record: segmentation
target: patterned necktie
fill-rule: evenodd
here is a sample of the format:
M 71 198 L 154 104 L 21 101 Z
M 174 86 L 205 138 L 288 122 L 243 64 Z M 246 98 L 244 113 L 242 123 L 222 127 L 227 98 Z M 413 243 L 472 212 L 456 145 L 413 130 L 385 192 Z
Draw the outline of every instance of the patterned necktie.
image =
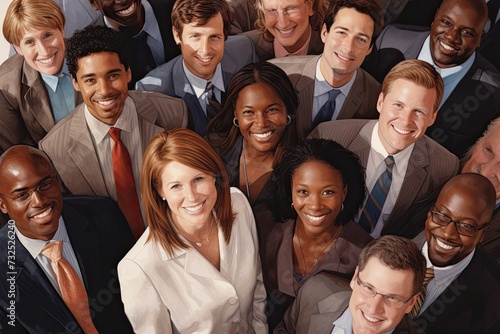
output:
M 208 120 L 210 120 L 217 115 L 220 110 L 221 110 L 221 106 L 219 102 L 217 100 L 215 96 L 214 87 L 215 87 L 210 81 L 208 82 L 207 83 L 206 90 L 208 99 L 207 112 L 207 116 Z
M 336 89 L 333 89 L 328 92 L 328 101 L 323 105 L 314 119 L 314 120 L 312 124 L 312 130 L 319 124 L 323 122 L 332 120 L 333 115 L 335 110 L 336 104 L 335 100 L 337 96 L 341 93 L 341 91 Z
M 430 268 L 427 268 L 423 284 L 420 290 L 420 294 L 414 306 L 411 311 L 410 310 L 409 316 L 413 319 L 417 318 L 425 300 L 425 298 L 427 290 L 427 285 L 434 277 L 434 268 L 432 267 L 428 267 Z
M 392 171 L 395 164 L 394 157 L 390 155 L 385 159 L 386 169 L 378 178 L 367 200 L 358 222 L 369 234 L 373 231 L 379 218 L 392 182 Z
M 87 293 L 80 279 L 75 271 L 67 261 L 62 256 L 62 240 L 47 243 L 42 250 L 41 253 L 51 260 L 51 264 L 59 286 L 62 298 L 65 303 L 85 333 L 98 333 L 91 319 Z
M 130 156 L 126 147 L 120 139 L 120 129 L 112 127 L 109 131 L 110 136 L 115 143 L 112 149 L 112 161 L 116 191 L 117 193 L 118 203 L 128 222 L 134 236 L 137 240 L 145 230 L 137 195 Z

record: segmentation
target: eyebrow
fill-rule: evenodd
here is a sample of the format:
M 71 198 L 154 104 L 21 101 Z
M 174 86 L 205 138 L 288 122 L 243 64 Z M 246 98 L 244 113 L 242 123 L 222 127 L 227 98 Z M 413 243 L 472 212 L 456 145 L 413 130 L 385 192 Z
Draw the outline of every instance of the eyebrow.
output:
M 87 73 L 80 76 L 81 80 L 82 79 L 96 76 L 96 74 L 94 73 Z M 121 69 L 119 68 L 115 68 L 117 69 L 113 69 L 107 72 L 106 75 L 112 74 L 115 73 L 121 72 Z
M 371 38 L 370 36 L 364 33 L 360 32 L 356 33 L 357 36 L 361 36 L 365 37 L 369 39 Z M 351 30 L 345 27 L 341 26 L 337 26 L 333 28 L 336 29 L 340 29 L 345 31 L 349 31 L 350 32 Z
M 33 188 L 27 187 L 21 187 L 23 188 L 19 188 L 12 190 L 10 194 L 13 194 L 19 192 L 25 191 Z M 53 177 L 49 175 L 47 175 L 38 182 L 34 188 L 35 188 L 37 187 L 44 182 L 49 179 Z

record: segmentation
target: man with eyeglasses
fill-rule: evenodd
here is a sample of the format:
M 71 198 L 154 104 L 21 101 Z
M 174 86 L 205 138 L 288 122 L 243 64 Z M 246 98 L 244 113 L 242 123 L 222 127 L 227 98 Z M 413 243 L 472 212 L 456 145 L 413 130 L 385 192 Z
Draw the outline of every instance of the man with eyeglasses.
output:
M 500 266 L 488 257 L 479 244 L 483 237 L 488 231 L 489 223 L 495 204 L 495 189 L 489 180 L 480 174 L 470 173 L 462 173 L 449 180 L 442 189 L 434 205 L 428 213 L 424 231 L 413 240 L 421 248 L 427 263 L 429 280 L 423 293 L 424 298 L 420 308 L 412 311 L 416 323 L 427 333 L 500 333 L 500 309 L 498 305 L 500 298 Z
M 344 334 L 351 333 L 355 334 L 368 333 L 416 333 L 420 332 L 413 322 L 405 315 L 410 312 L 417 300 L 425 276 L 425 260 L 418 248 L 413 242 L 405 238 L 397 236 L 383 236 L 369 243 L 360 254 L 357 268 L 350 282 L 341 277 L 327 273 L 321 273 L 309 279 L 301 289 L 293 304 L 286 312 L 282 322 L 273 333 L 321 333 Z
M 0 309 L 0 332 L 5 333 L 93 333 L 133 333 L 132 328 L 124 312 L 116 270 L 119 261 L 133 245 L 134 239 L 125 218 L 113 201 L 103 197 L 63 197 L 57 179 L 56 173 L 47 156 L 42 151 L 29 146 L 19 145 L 12 147 L 0 156 L 0 210 L 12 219 L 0 231 Z M 57 246 L 61 251 L 59 260 L 45 250 Z M 79 291 L 84 298 L 74 300 L 75 291 Z M 71 286 L 69 299 L 65 288 Z M 65 273 L 74 278 L 71 282 L 66 278 Z M 75 304 L 84 306 L 75 308 Z

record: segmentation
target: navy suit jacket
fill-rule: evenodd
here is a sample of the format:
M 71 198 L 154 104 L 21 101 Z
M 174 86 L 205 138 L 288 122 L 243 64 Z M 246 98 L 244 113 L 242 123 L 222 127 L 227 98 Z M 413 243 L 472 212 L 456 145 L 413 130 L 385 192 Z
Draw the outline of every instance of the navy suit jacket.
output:
M 456 155 L 461 158 L 467 150 L 483 133 L 490 121 L 500 116 L 500 72 L 480 54 L 476 52 L 476 57 L 474 63 L 440 108 L 434 124 L 427 129 L 426 134 Z M 425 40 L 429 34 L 428 28 L 411 26 L 389 25 L 382 32 L 376 43 L 377 47 L 381 50 L 385 48 L 395 48 L 401 51 L 407 59 L 416 59 L 419 54 Z
M 136 89 L 138 90 L 159 92 L 167 95 L 181 98 L 185 101 L 189 114 L 189 118 L 188 127 L 202 136 L 205 135 L 205 131 L 208 124 L 208 120 L 196 96 L 192 93 L 192 89 L 183 68 L 183 59 L 181 55 L 162 65 L 154 69 L 144 78 L 136 83 Z M 257 58 L 253 44 L 247 37 L 239 35 L 240 36 L 229 36 L 225 43 L 224 50 L 224 55 L 221 61 L 222 72 L 224 85 L 227 88 L 229 81 L 236 72 L 244 66 L 250 63 L 256 62 Z
M 88 295 L 93 322 L 100 333 L 132 333 L 132 329 L 126 317 L 120 295 L 120 290 L 116 268 L 119 261 L 133 245 L 134 240 L 125 218 L 114 202 L 108 198 L 100 197 L 68 197 L 63 200 L 63 209 L 62 213 L 71 244 L 78 261 Z M 2 270 L 0 276 L 0 333 L 82 333 L 81 329 L 62 299 L 39 265 L 15 235 L 12 225 L 7 224 L 0 229 L 0 263 Z M 6 316 L 12 313 L 7 309 L 13 301 L 15 308 L 15 328 L 7 323 L 12 320 Z M 15 278 L 15 283 L 9 282 L 7 278 Z M 7 256 L 14 255 L 14 259 Z

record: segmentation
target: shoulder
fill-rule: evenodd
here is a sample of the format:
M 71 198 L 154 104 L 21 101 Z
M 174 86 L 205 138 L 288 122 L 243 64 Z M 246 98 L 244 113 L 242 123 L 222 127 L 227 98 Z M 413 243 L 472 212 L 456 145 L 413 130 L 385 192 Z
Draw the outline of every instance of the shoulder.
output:
M 117 220 L 124 221 L 125 218 L 117 205 L 114 201 L 107 197 L 93 196 L 75 196 L 69 195 L 63 197 L 63 215 L 68 214 L 72 215 L 76 212 L 88 219 L 92 220 L 97 219 L 105 221 L 110 224 Z
M 75 135 L 75 133 L 71 131 L 73 123 L 73 121 L 75 118 L 82 121 L 81 124 L 82 126 L 78 128 L 86 131 L 86 122 L 84 116 L 84 102 L 78 106 L 51 129 L 44 138 L 39 141 L 39 147 L 44 150 L 49 147 L 52 143 L 57 142 L 57 145 L 66 146 L 70 145 L 69 144 L 70 135 Z M 65 140 L 60 141 L 62 137 Z
M 0 76 L 7 76 L 11 75 L 12 76 L 16 74 L 19 75 L 19 73 L 23 71 L 24 57 L 18 54 L 15 54 L 4 61 L 0 66 Z
M 336 140 L 347 137 L 351 138 L 355 138 L 358 134 L 361 129 L 373 121 L 373 126 L 376 122 L 375 120 L 353 119 L 347 119 L 343 120 L 337 120 L 320 123 L 307 138 L 320 138 Z
M 231 202 L 233 210 L 233 211 L 239 215 L 242 214 L 246 216 L 252 215 L 253 216 L 251 208 L 249 203 L 246 197 L 241 190 L 235 187 L 231 187 L 230 189 L 231 195 Z
M 340 237 L 355 248 L 358 248 L 360 252 L 367 244 L 373 240 L 373 239 L 359 224 L 352 220 L 344 226 L 342 233 Z
M 426 152 L 425 153 L 428 157 L 431 168 L 436 169 L 436 173 L 441 170 L 442 172 L 455 170 L 455 174 L 458 170 L 459 162 L 458 158 L 444 147 L 431 138 L 425 135 L 418 141 L 425 143 Z M 418 154 L 417 150 L 414 149 L 414 153 L 412 153 L 412 159 L 414 158 L 414 154 Z
M 302 56 L 279 57 L 268 60 L 268 62 L 272 63 L 284 69 L 289 70 L 298 70 L 303 68 L 309 62 L 314 60 L 314 64 L 321 57 L 317 55 L 300 55 Z
M 160 92 L 166 94 L 172 94 L 174 84 L 173 80 L 176 79 L 178 80 L 182 78 L 175 78 L 176 72 L 182 70 L 182 63 L 183 59 L 181 55 L 179 55 L 166 63 L 161 65 L 157 67 L 151 71 L 143 78 L 136 83 L 136 89 L 139 90 L 155 91 Z
M 472 67 L 471 68 L 468 73 L 472 79 L 472 80 L 476 80 L 492 86 L 496 87 L 496 95 L 500 94 L 500 71 L 485 58 L 480 54 L 476 52 L 476 57 Z
M 182 99 L 161 93 L 149 91 L 129 91 L 129 95 L 134 102 L 138 110 L 142 109 L 144 100 L 147 100 L 157 107 L 157 109 L 162 110 L 162 106 L 169 105 L 176 107 L 180 107 L 184 108 L 184 103 Z

